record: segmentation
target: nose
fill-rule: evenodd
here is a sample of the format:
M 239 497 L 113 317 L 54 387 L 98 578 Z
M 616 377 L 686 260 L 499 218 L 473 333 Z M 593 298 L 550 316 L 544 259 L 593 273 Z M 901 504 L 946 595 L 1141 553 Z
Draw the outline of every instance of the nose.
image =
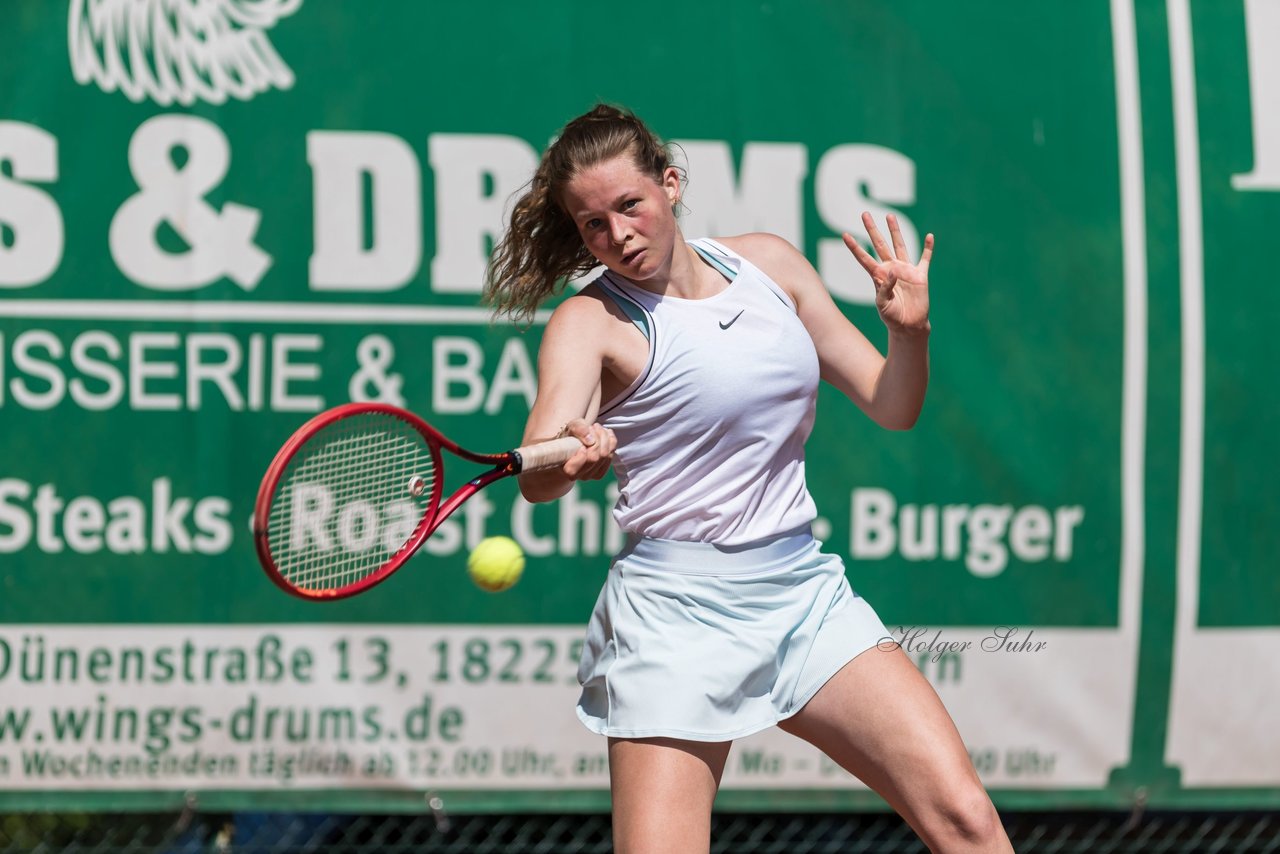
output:
M 620 246 L 625 244 L 630 234 L 629 224 L 625 217 L 612 216 L 609 223 L 610 237 L 613 243 Z

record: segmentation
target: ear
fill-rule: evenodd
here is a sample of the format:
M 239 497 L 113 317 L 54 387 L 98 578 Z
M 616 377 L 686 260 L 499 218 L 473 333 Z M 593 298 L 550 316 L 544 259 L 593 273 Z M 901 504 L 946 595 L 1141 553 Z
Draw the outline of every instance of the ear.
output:
M 669 202 L 672 206 L 676 205 L 680 199 L 682 188 L 681 177 L 678 169 L 673 166 L 669 166 L 664 172 L 662 178 L 662 186 L 667 195 Z

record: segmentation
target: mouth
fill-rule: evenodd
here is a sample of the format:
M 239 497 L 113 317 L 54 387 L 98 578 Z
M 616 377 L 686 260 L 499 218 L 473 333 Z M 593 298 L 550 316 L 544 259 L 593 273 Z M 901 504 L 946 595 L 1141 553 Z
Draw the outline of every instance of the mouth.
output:
M 645 249 L 637 249 L 622 256 L 621 263 L 625 266 L 630 266 L 644 253 Z

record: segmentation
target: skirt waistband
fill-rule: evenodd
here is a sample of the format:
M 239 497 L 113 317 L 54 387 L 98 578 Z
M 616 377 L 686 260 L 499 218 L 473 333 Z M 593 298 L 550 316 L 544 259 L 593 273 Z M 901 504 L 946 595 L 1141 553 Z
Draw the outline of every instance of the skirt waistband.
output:
M 679 574 L 704 575 L 726 575 L 751 573 L 784 566 L 816 544 L 808 524 L 772 537 L 739 545 L 726 546 L 713 543 L 668 540 L 630 535 L 614 561 L 640 561 L 661 570 Z

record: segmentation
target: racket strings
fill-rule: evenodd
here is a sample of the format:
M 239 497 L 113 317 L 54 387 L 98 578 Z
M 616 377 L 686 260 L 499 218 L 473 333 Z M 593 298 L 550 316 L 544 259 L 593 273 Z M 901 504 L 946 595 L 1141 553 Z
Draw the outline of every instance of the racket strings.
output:
M 279 573 L 287 582 L 301 589 L 337 589 L 357 583 L 380 569 L 403 547 L 429 507 L 434 490 L 436 471 L 433 453 L 421 434 L 406 422 L 387 414 L 365 413 L 336 421 L 313 436 L 298 450 L 279 481 L 269 517 L 268 542 Z

